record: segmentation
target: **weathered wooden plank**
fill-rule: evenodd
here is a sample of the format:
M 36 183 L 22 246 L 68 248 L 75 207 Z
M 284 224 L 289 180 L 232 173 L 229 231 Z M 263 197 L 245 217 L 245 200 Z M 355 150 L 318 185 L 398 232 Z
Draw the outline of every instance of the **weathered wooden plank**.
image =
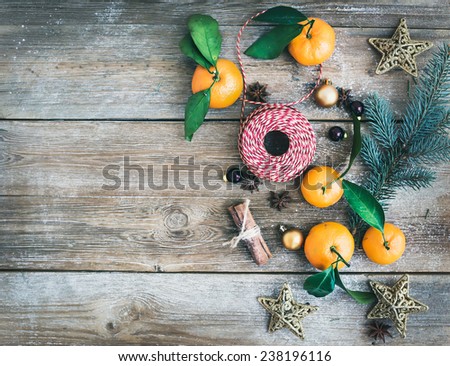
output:
M 219 19 L 224 37 L 224 56 L 235 60 L 234 43 L 237 30 L 244 20 L 256 11 L 279 3 L 250 1 L 245 3 L 178 2 L 30 1 L 20 2 L 2 1 L 0 5 L 0 94 L 0 117 L 11 119 L 141 119 L 164 120 L 165 124 L 136 122 L 52 122 L 0 121 L 0 270 L 73 270 L 167 272 L 287 272 L 283 275 L 256 274 L 84 273 L 0 272 L 0 344 L 189 344 L 370 345 L 365 329 L 368 307 L 355 304 L 340 291 L 325 299 L 314 299 L 300 289 L 306 275 L 288 274 L 313 271 L 302 254 L 286 252 L 281 246 L 275 227 L 280 223 L 295 224 L 307 230 L 316 223 L 327 220 L 345 222 L 345 203 L 323 211 L 307 205 L 295 191 L 292 206 L 280 214 L 267 206 L 268 187 L 252 195 L 222 182 L 218 171 L 239 160 L 236 145 L 237 124 L 220 121 L 238 119 L 239 106 L 210 113 L 208 118 L 219 122 L 204 125 L 191 145 L 183 141 L 182 123 L 169 123 L 182 117 L 193 65 L 179 54 L 177 44 L 185 30 L 186 15 L 205 11 Z M 402 192 L 387 213 L 388 220 L 402 227 L 409 242 L 404 257 L 394 265 L 382 267 L 369 263 L 362 252 L 357 252 L 344 279 L 351 289 L 367 289 L 367 278 L 393 282 L 392 273 L 415 272 L 437 272 L 412 275 L 411 294 L 431 306 L 429 313 L 410 316 L 408 339 L 395 338 L 387 341 L 394 345 L 449 345 L 448 223 L 450 196 L 446 190 L 449 168 L 440 165 L 434 189 L 419 192 Z M 391 99 L 398 114 L 405 105 L 408 76 L 400 71 L 376 77 L 373 72 L 380 56 L 365 41 L 372 36 L 389 36 L 405 14 L 414 39 L 448 40 L 449 5 L 436 0 L 407 1 L 400 5 L 395 0 L 371 1 L 361 0 L 348 6 L 345 1 L 321 2 L 305 0 L 300 8 L 308 14 L 319 15 L 336 27 L 338 46 L 334 56 L 325 66 L 325 74 L 337 85 L 351 87 L 360 98 L 375 90 Z M 162 184 L 161 167 L 167 165 L 171 184 L 180 168 L 180 184 L 189 184 L 188 174 L 173 161 L 177 156 L 184 166 L 192 156 L 203 173 L 208 166 L 217 189 L 198 188 L 139 189 L 137 172 L 132 173 L 129 189 L 106 190 L 101 185 L 113 183 L 102 176 L 104 166 L 115 163 L 123 170 L 124 156 L 130 156 L 130 164 L 155 167 L 154 183 Z M 258 295 L 276 295 L 283 281 L 292 282 L 297 299 L 321 306 L 319 313 L 305 320 L 306 341 L 302 343 L 285 330 L 270 335 L 266 331 L 269 317 L 255 300 Z M 275 256 L 267 267 L 257 268 L 245 248 L 227 249 L 220 244 L 236 233 L 225 207 L 245 197 L 252 198 L 252 210 Z M 248 62 L 249 78 L 270 84 L 273 98 L 289 101 L 304 92 L 305 83 L 313 79 L 313 71 L 298 68 L 286 54 L 274 62 Z M 350 141 L 332 145 L 324 136 L 331 124 L 313 124 L 320 140 L 316 162 L 343 166 Z M 300 107 L 310 119 L 322 120 L 347 119 L 339 110 L 320 110 L 309 101 Z M 244 37 L 248 43 L 264 30 L 254 26 Z M 351 177 L 357 180 L 365 172 L 358 164 Z M 418 58 L 420 68 L 431 55 L 430 51 Z M 202 182 L 200 171 L 195 173 L 195 181 Z M 388 275 L 356 273 L 392 272 Z
M 241 200 L 239 192 L 234 198 L 144 197 L 76 198 L 27 197 L 21 196 L 0 198 L 0 269 L 75 270 L 169 272 L 189 271 L 200 272 L 301 272 L 313 270 L 302 252 L 289 252 L 282 247 L 277 228 L 280 223 L 301 227 L 306 233 L 315 224 L 325 221 L 336 221 L 346 224 L 345 203 L 340 203 L 331 209 L 321 210 L 312 207 L 301 201 L 297 194 L 293 194 L 295 200 L 289 209 L 280 213 L 270 208 L 267 201 L 268 196 L 266 192 L 250 196 L 252 212 L 274 257 L 266 265 L 259 267 L 254 263 L 249 252 L 243 243 L 233 250 L 221 245 L 238 233 L 226 210 L 228 206 Z M 388 266 L 380 266 L 370 262 L 361 250 L 357 250 L 352 258 L 350 272 L 449 272 L 448 196 L 444 202 L 433 199 L 419 199 L 418 195 L 409 199 L 405 196 L 402 204 L 397 204 L 387 213 L 388 221 L 394 223 L 404 230 L 407 240 L 407 249 L 400 261 Z M 413 211 L 405 209 L 416 199 L 419 205 Z M 425 220 L 427 207 L 431 210 Z
M 176 2 L 170 1 L 148 1 L 144 0 L 128 2 L 119 0 L 114 1 L 65 1 L 49 0 L 29 1 L 3 1 L 0 5 L 0 23 L 10 25 L 60 25 L 117 24 L 153 24 L 157 25 L 172 24 L 185 24 L 187 14 L 202 13 L 208 13 L 225 23 L 239 26 L 249 17 L 257 12 L 280 4 L 276 1 L 229 1 L 225 2 L 203 1 Z M 375 3 L 371 0 L 360 0 L 354 1 L 350 4 L 345 0 L 324 1 L 310 0 L 304 0 L 298 4 L 290 4 L 309 16 L 332 18 L 334 26 L 367 27 L 379 27 L 406 15 L 411 16 L 411 25 L 417 28 L 439 28 L 444 26 L 448 21 L 450 10 L 449 4 L 438 0 L 404 0 L 400 2 L 395 0 L 379 0 Z
M 371 305 L 359 305 L 338 289 L 332 295 L 321 299 L 310 296 L 301 287 L 306 276 L 291 275 L 168 274 L 105 273 L 0 273 L 1 294 L 0 301 L 0 345 L 239 345 L 371 345 L 373 341 L 368 335 L 366 316 Z M 393 339 L 387 338 L 386 345 L 449 345 L 449 295 L 450 288 L 448 275 L 411 275 L 410 295 L 429 305 L 430 311 L 423 313 L 410 315 L 408 322 L 408 332 L 405 340 L 392 328 Z M 305 340 L 301 341 L 285 329 L 269 334 L 267 328 L 270 316 L 255 299 L 259 296 L 277 296 L 283 282 L 290 282 L 295 298 L 300 302 L 320 306 L 318 311 L 303 320 Z M 350 275 L 342 277 L 350 288 L 368 290 L 368 279 L 379 281 L 391 286 L 400 276 L 382 275 Z
M 72 196 L 125 195 L 202 196 L 206 195 L 215 197 L 217 192 L 221 194 L 235 196 L 231 186 L 222 181 L 223 173 L 229 165 L 240 163 L 237 147 L 238 122 L 205 123 L 194 137 L 194 142 L 190 143 L 184 140 L 183 123 L 115 122 L 48 122 L 0 121 L 1 144 L 0 148 L 2 171 L 0 182 L 3 194 L 18 195 L 49 195 Z M 328 163 L 338 166 L 344 163 L 350 149 L 350 138 L 340 144 L 331 142 L 326 136 L 331 124 L 313 123 L 318 138 L 316 163 Z M 105 173 L 118 176 L 121 182 L 120 187 L 113 190 L 114 181 L 102 173 L 106 167 Z M 140 166 L 142 178 L 137 171 L 125 168 Z M 195 173 L 194 178 L 190 179 L 188 169 Z M 130 170 L 130 178 L 126 179 L 125 170 Z M 169 183 L 167 189 L 162 189 L 164 181 Z M 168 170 L 168 179 L 164 178 L 164 169 Z M 208 189 L 208 184 L 218 186 Z M 153 183 L 156 187 L 151 189 L 149 184 Z M 350 125 L 345 125 L 345 129 L 351 129 Z M 211 177 L 208 183 L 207 174 Z
M 0 116 L 4 118 L 45 119 L 184 119 L 184 103 L 190 94 L 190 81 L 195 65 L 180 53 L 178 43 L 186 31 L 186 24 L 108 24 L 96 23 L 83 26 L 66 24 L 54 25 L 3 25 L 0 21 L 0 45 L 2 52 L 0 59 L 0 77 L 2 81 L 0 104 Z M 387 24 L 382 28 L 336 28 L 337 46 L 334 54 L 324 67 L 324 76 L 331 79 L 335 85 L 353 89 L 356 96 L 363 98 L 370 92 L 377 92 L 391 100 L 397 113 L 401 112 L 406 100 L 409 76 L 401 70 L 396 70 L 380 76 L 373 73 L 381 56 L 368 44 L 367 39 L 374 36 L 389 37 L 398 24 L 397 20 Z M 286 52 L 279 59 L 272 61 L 256 61 L 245 58 L 250 82 L 257 80 L 269 84 L 272 101 L 291 101 L 306 93 L 307 83 L 315 81 L 316 73 L 313 68 L 299 67 Z M 318 108 L 312 101 L 307 101 L 300 106 L 308 118 L 332 120 L 345 117 L 345 113 L 336 108 L 328 110 Z M 222 56 L 236 61 L 235 40 L 239 27 L 226 25 L 222 29 L 224 39 Z M 424 38 L 437 43 L 448 40 L 448 30 L 412 30 L 412 38 Z M 227 109 L 210 111 L 208 115 L 209 119 L 239 119 L 239 106 L 235 105 Z M 262 31 L 261 27 L 252 27 L 244 36 L 244 47 L 248 46 Z M 418 56 L 418 64 L 421 69 L 431 55 L 431 51 Z
M 2 173 L 0 177 L 1 197 L 1 234 L 0 267 L 9 269 L 120 270 L 165 271 L 308 271 L 312 269 L 302 255 L 286 252 L 279 244 L 276 226 L 281 223 L 299 226 L 307 230 L 315 224 L 326 220 L 346 222 L 346 204 L 341 202 L 329 209 L 319 209 L 306 204 L 297 191 L 293 191 L 294 203 L 281 213 L 270 208 L 267 200 L 269 190 L 286 188 L 285 185 L 263 187 L 259 193 L 251 194 L 221 180 L 222 172 L 229 165 L 239 161 L 235 145 L 238 123 L 205 123 L 193 144 L 183 141 L 181 123 L 109 122 L 21 122 L 3 121 L 1 125 L 1 149 Z M 432 189 L 415 192 L 400 192 L 387 215 L 388 221 L 396 223 L 405 231 L 408 239 L 408 248 L 403 258 L 394 265 L 382 267 L 369 263 L 362 252 L 356 254 L 350 271 L 448 271 L 448 243 L 449 195 L 446 188 L 449 174 L 449 166 L 437 167 L 439 178 Z M 275 256 L 266 267 L 256 268 L 245 248 L 230 250 L 222 247 L 223 242 L 229 239 L 237 232 L 225 208 L 245 197 L 252 199 L 252 210 Z M 326 136 L 330 123 L 313 123 L 318 139 L 317 164 L 342 165 L 350 148 L 348 140 L 338 143 L 331 143 Z M 116 190 L 101 189 L 103 184 L 111 185 L 112 181 L 104 179 L 102 171 L 107 164 L 118 164 L 123 171 L 123 156 L 130 156 L 130 164 L 143 167 L 143 190 L 139 189 L 139 173 L 131 172 L 129 190 L 123 184 Z M 191 181 L 188 173 L 173 166 L 178 155 L 182 165 L 187 165 L 190 157 L 194 157 L 199 170 Z M 148 188 L 147 166 L 155 167 L 154 184 L 159 187 L 166 181 L 170 184 L 166 190 Z M 352 179 L 358 180 L 363 173 L 361 164 L 354 166 Z M 171 172 L 166 180 L 162 172 L 165 164 Z M 179 172 L 179 186 L 175 184 L 175 172 Z M 211 180 L 204 179 L 209 165 Z M 350 124 L 340 124 L 348 129 Z
M 0 180 L 1 194 L 16 195 L 86 196 L 170 196 L 175 197 L 186 196 L 217 197 L 219 192 L 221 196 L 236 197 L 236 193 L 241 191 L 222 181 L 223 172 L 232 164 L 238 164 L 240 160 L 237 148 L 238 122 L 205 123 L 196 134 L 193 142 L 184 141 L 183 123 L 123 122 L 66 122 L 0 121 L 0 165 L 2 169 Z M 344 168 L 351 148 L 351 123 L 318 123 L 312 122 L 317 138 L 317 149 L 313 165 L 331 165 L 337 168 Z M 349 132 L 349 138 L 339 143 L 331 142 L 327 136 L 329 128 L 335 124 L 340 125 Z M 446 196 L 445 186 L 438 183 L 427 193 L 438 198 Z M 443 182 L 447 180 L 450 173 L 448 165 L 435 166 Z M 353 179 L 359 179 L 363 172 L 361 164 L 356 164 L 352 169 Z M 105 173 L 120 178 L 120 186 L 114 190 L 115 181 Z M 273 189 L 277 187 L 269 184 L 266 189 Z M 292 187 L 282 183 L 279 187 Z M 363 124 L 363 133 L 368 131 Z M 168 181 L 168 188 L 162 185 Z M 130 172 L 127 180 L 126 170 Z

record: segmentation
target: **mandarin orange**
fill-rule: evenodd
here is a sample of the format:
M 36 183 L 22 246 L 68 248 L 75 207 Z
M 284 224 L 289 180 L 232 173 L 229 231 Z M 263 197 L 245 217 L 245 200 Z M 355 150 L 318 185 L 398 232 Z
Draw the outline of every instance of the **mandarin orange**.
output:
M 312 27 L 305 25 L 300 34 L 289 43 L 288 50 L 295 60 L 301 64 L 306 66 L 317 65 L 327 60 L 333 53 L 335 46 L 335 33 L 333 28 L 327 23 L 321 19 L 317 18 L 309 18 L 310 20 L 314 20 Z M 301 22 L 298 24 L 303 24 L 306 22 Z
M 343 257 L 345 261 L 349 262 L 352 257 L 354 250 L 354 241 L 353 237 L 347 228 L 341 224 L 336 222 L 324 222 L 313 227 L 306 238 L 304 246 L 304 249 L 306 257 L 311 264 L 318 269 L 323 270 L 327 269 L 331 264 L 338 260 L 338 255 L 334 252 L 336 251 Z M 338 269 L 342 268 L 345 264 L 343 262 L 339 262 Z
M 225 59 L 219 59 L 217 62 L 217 73 L 215 73 L 214 67 L 211 67 L 209 71 L 202 66 L 198 65 L 193 75 L 192 82 L 192 91 L 194 94 L 200 91 L 210 88 L 214 81 L 215 82 L 211 89 L 210 108 L 225 108 L 230 106 L 238 99 L 242 92 L 243 88 L 243 81 L 241 73 L 237 66 L 232 61 Z
M 332 205 L 339 201 L 343 194 L 342 183 L 340 179 L 336 179 L 339 177 L 339 173 L 331 167 L 325 166 L 316 166 L 309 170 L 304 176 L 301 185 L 301 192 L 306 201 L 312 205 L 320 208 L 324 208 Z
M 384 230 L 384 240 L 379 230 L 372 227 L 367 230 L 363 238 L 362 245 L 365 253 L 370 260 L 378 264 L 385 265 L 393 263 L 399 259 L 403 255 L 406 244 L 406 240 L 402 231 L 396 226 L 389 223 L 385 223 Z

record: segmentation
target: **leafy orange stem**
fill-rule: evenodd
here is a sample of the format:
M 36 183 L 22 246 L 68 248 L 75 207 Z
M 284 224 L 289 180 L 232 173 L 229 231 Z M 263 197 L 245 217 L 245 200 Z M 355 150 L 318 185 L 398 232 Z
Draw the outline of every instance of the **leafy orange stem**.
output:
M 215 76 L 213 76 L 214 82 L 216 82 L 220 80 L 219 73 L 219 72 L 216 67 L 215 70 L 211 73 Z
M 342 256 L 336 249 L 335 246 L 331 246 L 330 250 L 338 256 L 339 260 L 343 262 L 347 267 L 350 267 L 350 265 Z
M 312 36 L 311 36 L 310 32 L 315 21 L 314 19 L 307 21 L 307 26 L 309 23 L 309 26 L 306 36 L 307 39 L 311 39 Z
M 390 250 L 389 242 L 387 241 L 385 237 L 384 232 L 382 232 L 383 244 L 386 249 L 386 250 Z

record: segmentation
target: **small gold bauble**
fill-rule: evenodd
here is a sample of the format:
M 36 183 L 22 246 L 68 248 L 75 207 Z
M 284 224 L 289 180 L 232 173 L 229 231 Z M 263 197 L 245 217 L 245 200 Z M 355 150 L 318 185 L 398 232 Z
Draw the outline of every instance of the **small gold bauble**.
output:
M 327 78 L 322 85 L 318 86 L 314 94 L 315 102 L 320 106 L 325 108 L 329 108 L 337 104 L 339 97 L 338 91 Z
M 280 231 L 282 236 L 282 243 L 285 248 L 292 251 L 299 250 L 303 244 L 304 240 L 304 236 L 301 230 L 300 230 L 296 228 L 291 228 L 287 229 L 285 226 L 281 225 L 280 227 Z

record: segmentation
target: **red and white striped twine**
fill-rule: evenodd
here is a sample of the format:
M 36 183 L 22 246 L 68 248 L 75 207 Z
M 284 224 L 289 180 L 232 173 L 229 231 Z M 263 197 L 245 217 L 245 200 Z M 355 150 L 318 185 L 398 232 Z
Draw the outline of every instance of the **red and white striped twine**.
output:
M 297 110 L 293 106 L 304 101 L 312 95 L 315 89 L 320 83 L 322 76 L 322 65 L 319 65 L 319 74 L 315 85 L 310 92 L 296 101 L 287 103 L 271 103 L 257 102 L 246 99 L 247 85 L 247 80 L 242 59 L 240 44 L 243 31 L 252 20 L 268 10 L 264 10 L 256 14 L 246 21 L 239 31 L 236 44 L 237 56 L 243 78 L 243 94 L 240 120 L 241 124 L 238 142 L 239 151 L 244 164 L 259 178 L 277 182 L 286 182 L 295 179 L 306 169 L 313 159 L 316 149 L 316 138 L 310 123 L 302 113 Z M 264 145 L 264 138 L 270 131 L 281 131 L 289 137 L 289 148 L 287 152 L 280 156 L 269 155 Z M 245 119 L 245 103 L 260 105 Z

